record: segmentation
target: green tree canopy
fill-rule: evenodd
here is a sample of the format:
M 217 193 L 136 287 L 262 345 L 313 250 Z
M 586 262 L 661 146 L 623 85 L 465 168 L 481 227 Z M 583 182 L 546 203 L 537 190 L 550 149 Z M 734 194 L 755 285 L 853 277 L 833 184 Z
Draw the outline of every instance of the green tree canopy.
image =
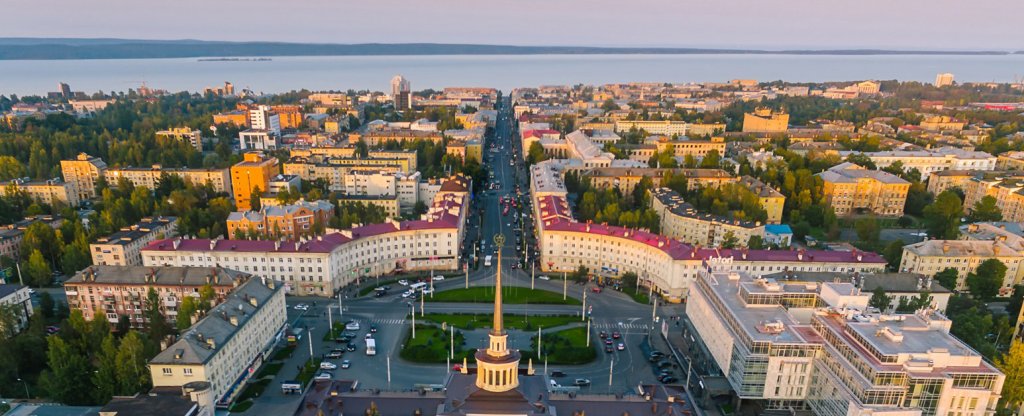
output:
M 988 259 L 980 264 L 974 272 L 968 274 L 966 282 L 972 296 L 982 300 L 989 300 L 995 297 L 1003 284 L 1007 270 L 1007 268 L 1002 262 L 997 259 Z
M 947 268 L 936 274 L 932 277 L 944 287 L 952 291 L 954 290 L 958 290 L 958 280 L 959 274 L 956 268 Z
M 962 206 L 962 201 L 958 195 L 954 192 L 948 190 L 939 194 L 933 203 L 924 208 L 923 212 L 926 226 L 929 235 L 934 238 L 952 240 L 957 238 L 959 234 L 959 226 L 963 215 Z
M 870 299 L 869 300 L 869 306 L 876 308 L 883 312 L 883 313 L 887 311 L 892 301 L 892 298 L 886 294 L 885 290 L 881 286 L 877 286 L 874 290 Z
M 970 214 L 968 216 L 968 220 L 972 222 L 1002 221 L 1002 212 L 997 204 L 997 200 L 992 196 L 986 195 L 974 204 Z

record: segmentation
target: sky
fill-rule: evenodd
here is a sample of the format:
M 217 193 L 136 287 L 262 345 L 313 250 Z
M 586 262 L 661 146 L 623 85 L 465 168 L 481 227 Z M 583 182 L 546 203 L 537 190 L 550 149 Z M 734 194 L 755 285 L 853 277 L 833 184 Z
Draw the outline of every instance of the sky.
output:
M 1024 26 L 1018 22 L 1024 11 L 1024 0 L 523 0 L 244 0 L 177 0 L 173 1 L 97 0 L 22 1 L 5 7 L 0 37 L 55 37 L 307 42 L 330 43 L 392 43 L 415 42 L 520 45 L 625 46 L 785 49 L 844 49 L 851 48 L 955 50 L 1024 50 Z

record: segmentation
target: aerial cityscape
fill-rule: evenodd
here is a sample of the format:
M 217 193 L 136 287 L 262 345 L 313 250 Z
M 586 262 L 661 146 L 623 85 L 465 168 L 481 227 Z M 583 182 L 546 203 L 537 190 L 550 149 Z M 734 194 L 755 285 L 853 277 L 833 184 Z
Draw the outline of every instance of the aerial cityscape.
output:
M 1024 71 L 1024 53 L 1006 39 L 984 43 L 985 35 L 1024 35 L 1024 31 L 990 25 L 961 40 L 919 25 L 926 36 L 866 33 L 856 42 L 830 34 L 805 38 L 775 28 L 747 44 L 731 33 L 716 41 L 651 40 L 651 28 L 636 28 L 636 37 L 581 28 L 592 43 L 537 16 L 536 31 L 510 41 L 479 26 L 383 30 L 373 16 L 400 6 L 390 0 L 352 7 L 352 38 L 310 38 L 305 27 L 279 37 L 226 22 L 238 32 L 219 38 L 208 28 L 99 28 L 90 23 L 71 23 L 59 34 L 30 23 L 49 12 L 18 6 L 0 41 L 0 414 L 22 416 L 404 415 L 943 416 L 1024 416 Z M 408 11 L 451 24 L 456 5 L 442 0 L 435 9 L 415 4 Z M 694 21 L 692 27 L 667 29 L 672 40 L 708 24 Z M 500 3 L 492 11 L 514 18 L 527 15 Z M 693 12 L 714 16 L 718 6 L 694 6 Z M 168 20 L 187 11 L 158 6 Z M 753 7 L 735 18 L 742 24 L 763 6 Z M 609 11 L 578 10 L 593 21 Z M 53 18 L 82 10 L 70 3 Z M 304 4 L 283 15 L 311 11 Z M 808 19 L 819 10 L 794 12 Z

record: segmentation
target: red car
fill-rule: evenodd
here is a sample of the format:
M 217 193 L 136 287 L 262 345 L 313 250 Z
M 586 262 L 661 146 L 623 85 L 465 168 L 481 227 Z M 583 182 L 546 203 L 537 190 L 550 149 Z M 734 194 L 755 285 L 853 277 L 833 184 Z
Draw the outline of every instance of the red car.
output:
M 599 287 L 593 287 L 592 290 L 595 293 L 601 293 L 602 289 Z
M 621 338 L 621 334 L 617 331 L 612 333 L 612 338 L 617 339 Z

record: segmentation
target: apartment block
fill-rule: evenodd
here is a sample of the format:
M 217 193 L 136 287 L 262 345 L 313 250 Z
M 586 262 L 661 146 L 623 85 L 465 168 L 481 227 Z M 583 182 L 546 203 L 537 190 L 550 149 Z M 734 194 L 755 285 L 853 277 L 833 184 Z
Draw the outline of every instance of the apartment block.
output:
M 122 229 L 105 237 L 101 237 L 94 243 L 90 244 L 90 251 L 93 265 L 102 265 L 136 266 L 142 264 L 140 250 L 154 240 L 176 236 L 177 231 L 177 219 L 173 217 L 155 217 L 153 218 L 146 218 L 134 225 Z
M 276 345 L 287 318 L 284 285 L 269 279 L 251 276 L 246 281 L 230 292 L 222 302 L 213 308 L 201 319 L 189 328 L 172 344 L 149 361 L 149 368 L 154 388 L 177 387 L 196 381 L 208 382 L 217 407 L 226 407 L 241 393 L 246 383 L 256 372 Z
M 78 207 L 80 200 L 78 194 L 73 186 L 69 183 L 63 181 L 59 178 L 39 181 L 32 181 L 28 178 L 20 178 L 0 183 L 0 188 L 5 189 L 13 189 L 23 192 L 32 199 L 40 203 L 55 206 L 63 206 Z
M 740 185 L 745 187 L 752 192 L 758 197 L 761 207 L 766 211 L 767 215 L 766 224 L 777 224 L 781 223 L 785 201 L 786 199 L 782 193 L 752 176 L 741 176 L 737 182 Z
M 879 170 L 899 161 L 905 171 L 916 169 L 921 173 L 922 180 L 927 180 L 932 173 L 948 170 L 971 170 L 990 171 L 995 169 L 996 163 L 996 157 L 984 152 L 967 150 L 951 147 L 941 147 L 936 149 L 924 150 L 902 150 L 871 152 L 863 152 L 843 151 L 839 152 L 840 157 L 844 159 L 853 154 L 862 153 L 871 159 Z
M 734 239 L 736 246 L 746 246 L 751 237 L 757 236 L 763 239 L 765 235 L 765 226 L 759 222 L 738 220 L 699 212 L 690 204 L 684 201 L 683 197 L 676 192 L 667 188 L 656 188 L 651 191 L 651 208 L 658 213 L 660 220 L 660 234 L 690 244 L 708 247 L 720 247 L 730 237 Z
M 1021 283 L 1022 277 L 1021 263 L 1024 258 L 1024 253 L 1008 245 L 1000 239 L 992 241 L 968 240 L 929 240 L 904 246 L 900 267 L 900 271 L 916 273 L 932 276 L 948 268 L 957 270 L 958 278 L 956 287 L 950 290 L 967 291 L 966 278 L 968 273 L 974 272 L 980 264 L 989 259 L 1000 260 L 1007 268 L 1006 276 L 1000 291 L 1001 296 L 1009 296 L 1014 285 Z
M 652 136 L 645 139 L 645 144 L 654 144 L 657 148 L 658 152 L 664 152 L 669 149 L 675 157 L 683 157 L 690 156 L 698 160 L 703 159 L 711 151 L 716 151 L 719 156 L 724 156 L 726 146 L 724 138 L 720 137 L 714 137 L 709 140 L 674 140 L 665 136 Z
M 97 157 L 90 156 L 84 153 L 79 153 L 74 160 L 61 160 L 62 175 L 65 181 L 70 184 L 78 200 L 88 200 L 96 197 L 96 184 L 100 179 L 104 177 L 104 173 L 107 168 L 107 164 Z
M 745 113 L 743 121 L 742 131 L 746 133 L 783 133 L 788 130 L 789 118 L 789 114 L 781 111 L 773 111 L 771 108 L 758 108 L 752 113 Z
M 632 192 L 636 185 L 645 178 L 650 178 L 654 187 L 660 187 L 665 175 L 669 173 L 678 176 L 684 176 L 687 180 L 687 187 L 692 190 L 699 187 L 716 188 L 724 184 L 737 182 L 738 178 L 734 177 L 724 170 L 718 169 L 657 168 L 637 168 L 613 167 L 582 169 L 576 166 L 568 165 L 565 170 L 572 170 L 590 179 L 592 185 L 596 188 L 617 188 L 624 194 Z
M 159 139 L 172 140 L 187 143 L 198 152 L 202 152 L 203 151 L 201 131 L 185 127 L 180 127 L 156 132 L 156 137 Z
M 325 230 L 330 218 L 334 216 L 334 207 L 330 202 L 321 200 L 315 201 L 307 201 L 301 200 L 291 205 L 265 206 L 259 211 L 242 211 L 230 213 L 227 219 L 228 235 L 233 237 L 242 233 L 247 236 L 252 233 L 269 238 L 281 238 L 298 239 L 303 236 L 315 235 L 318 223 L 321 234 Z
M 968 212 L 972 211 L 974 205 L 986 196 L 991 196 L 996 199 L 996 203 L 1002 212 L 1002 220 L 1016 222 L 1024 221 L 1024 175 L 1014 172 L 1008 172 L 1004 175 L 999 174 L 987 175 L 975 175 L 966 182 L 963 189 L 965 194 L 964 201 L 964 210 Z
M 268 158 L 261 153 L 255 152 L 246 152 L 242 161 L 232 166 L 231 171 L 231 187 L 236 206 L 240 210 L 251 210 L 251 204 L 250 199 L 254 190 L 257 189 L 261 192 L 268 191 L 270 179 L 279 173 L 278 159 L 272 157 Z
M 175 321 L 182 301 L 186 297 L 198 298 L 203 287 L 209 285 L 216 295 L 215 301 L 220 301 L 241 282 L 244 274 L 220 267 L 157 267 L 93 265 L 78 272 L 64 283 L 69 308 L 80 311 L 85 319 L 93 320 L 98 310 L 114 327 L 122 316 L 127 317 L 132 328 L 146 328 L 149 324 L 143 312 L 147 307 L 149 289 L 153 289 L 159 297 L 159 308 L 164 317 L 171 322 Z
M 823 193 L 828 204 L 833 207 L 836 215 L 843 216 L 863 212 L 868 212 L 881 216 L 902 216 L 910 183 L 890 173 L 878 170 L 868 170 L 858 165 L 846 162 L 817 174 L 824 182 Z
M 0 306 L 12 306 L 14 317 L 13 323 L 15 327 L 11 328 L 6 328 L 6 322 L 0 322 L 0 330 L 7 334 L 16 334 L 27 328 L 29 324 L 29 318 L 33 316 L 32 298 L 28 287 L 18 284 L 0 284 Z
M 180 168 L 165 168 L 157 164 L 148 168 L 138 167 L 108 168 L 103 175 L 110 186 L 116 187 L 121 178 L 126 179 L 136 187 L 145 187 L 153 191 L 158 186 L 161 178 L 165 175 L 180 177 L 183 181 L 198 185 L 210 184 L 215 192 L 231 193 L 231 179 L 229 169 L 202 169 Z
M 11 224 L 0 226 L 0 256 L 5 256 L 11 259 L 20 259 L 20 250 L 24 232 L 28 226 L 36 222 L 43 222 L 55 229 L 61 226 L 64 220 L 60 215 L 37 215 L 28 217 Z

